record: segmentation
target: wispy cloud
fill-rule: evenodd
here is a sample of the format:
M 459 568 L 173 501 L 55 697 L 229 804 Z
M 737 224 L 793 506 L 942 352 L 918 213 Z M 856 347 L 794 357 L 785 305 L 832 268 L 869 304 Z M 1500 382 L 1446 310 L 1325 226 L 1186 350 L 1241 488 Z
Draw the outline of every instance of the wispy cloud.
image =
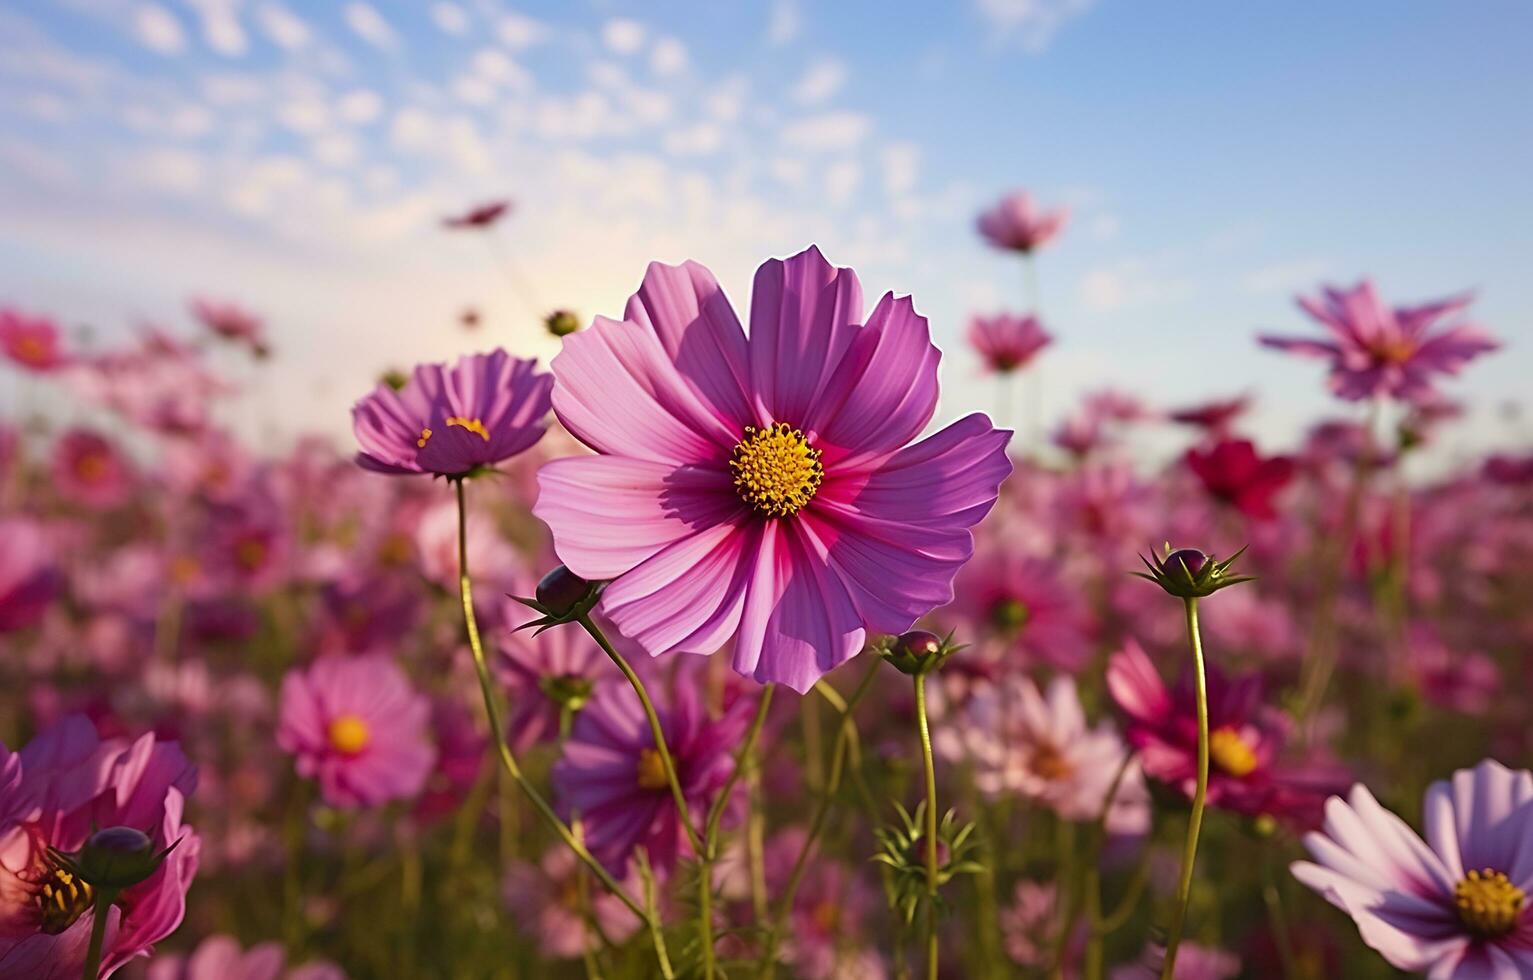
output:
M 866 115 L 850 111 L 833 111 L 810 116 L 791 122 L 784 126 L 781 136 L 785 145 L 811 151 L 846 150 L 856 147 L 865 140 L 872 130 L 872 119 Z
M 1047 48 L 1064 25 L 1090 10 L 1096 0 L 976 0 L 976 9 L 997 33 L 997 37 L 1003 40 L 1017 40 L 1025 50 L 1040 52 Z
M 847 67 L 841 62 L 832 58 L 822 58 L 811 65 L 791 90 L 792 97 L 801 104 L 812 105 L 822 103 L 828 100 L 842 87 L 847 77 Z
M 395 49 L 399 43 L 398 36 L 392 27 L 377 9 L 367 3 L 353 2 L 346 6 L 344 13 L 347 24 L 358 36 L 369 44 L 381 50 L 390 51 Z
M 160 54 L 169 55 L 179 54 L 185 47 L 185 35 L 180 22 L 171 12 L 157 4 L 147 3 L 137 6 L 132 15 L 132 26 L 134 35 L 145 47 Z

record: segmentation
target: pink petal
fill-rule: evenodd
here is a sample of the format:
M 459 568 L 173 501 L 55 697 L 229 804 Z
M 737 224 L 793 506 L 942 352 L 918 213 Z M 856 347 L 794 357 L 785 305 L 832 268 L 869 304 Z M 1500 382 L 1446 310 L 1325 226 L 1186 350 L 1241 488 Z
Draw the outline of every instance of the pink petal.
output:
M 856 338 L 863 307 L 860 285 L 853 270 L 833 268 L 815 246 L 786 260 L 769 260 L 758 269 L 754 281 L 750 319 L 750 353 L 751 383 L 763 421 L 782 421 L 809 430 L 824 420 L 817 413 L 821 394 L 829 384 L 834 371 Z

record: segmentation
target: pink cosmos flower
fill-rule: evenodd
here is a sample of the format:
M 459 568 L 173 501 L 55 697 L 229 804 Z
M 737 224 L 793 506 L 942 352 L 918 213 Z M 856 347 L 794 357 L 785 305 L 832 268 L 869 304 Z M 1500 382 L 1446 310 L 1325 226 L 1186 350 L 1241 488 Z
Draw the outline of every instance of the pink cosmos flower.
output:
M 938 614 L 939 619 L 950 614 L 967 624 L 964 636 L 983 641 L 1009 657 L 1021 657 L 1029 664 L 1046 663 L 1070 671 L 1082 669 L 1090 655 L 1091 617 L 1078 587 L 1062 578 L 1058 562 L 1019 554 L 1013 547 L 998 544 L 986 547 L 958 576 L 953 604 Z
M 600 455 L 556 460 L 542 467 L 535 513 L 551 527 L 559 557 L 574 573 L 591 580 L 611 579 L 601 604 L 618 628 L 654 655 L 674 650 L 710 654 L 734 636 L 734 669 L 763 683 L 779 681 L 801 692 L 864 647 L 867 630 L 897 634 L 952 597 L 951 579 L 973 550 L 970 528 L 989 510 L 1011 465 L 1004 450 L 1010 433 L 994 429 L 983 415 L 972 415 L 911 446 L 936 409 L 938 353 L 909 299 L 886 294 L 863 323 L 861 288 L 852 270 L 833 268 L 814 247 L 787 260 L 769 260 L 756 272 L 749 339 L 710 271 L 697 264 L 651 265 L 622 322 L 599 318 L 590 329 L 568 336 L 555 362 L 554 410 L 567 429 Z
M 1364 279 L 1351 290 L 1324 287 L 1321 298 L 1298 297 L 1300 307 L 1329 331 L 1333 338 L 1318 340 L 1269 336 L 1259 338 L 1267 346 L 1330 361 L 1330 386 L 1337 395 L 1350 401 L 1382 396 L 1412 401 L 1431 394 L 1434 374 L 1454 375 L 1472 358 L 1497 349 L 1500 343 L 1478 327 L 1464 322 L 1434 331 L 1435 323 L 1466 308 L 1472 300 L 1468 295 L 1412 307 L 1388 308 L 1380 298 L 1371 281 Z
M 1017 882 L 1012 900 L 999 913 L 999 923 L 1007 955 L 1019 966 L 1042 968 L 1047 965 L 1052 954 L 1054 943 L 1053 935 L 1060 910 L 1058 889 L 1053 882 L 1039 882 L 1023 879 Z
M 811 859 L 790 911 L 781 956 L 793 969 L 793 975 L 808 980 L 882 980 L 888 973 L 878 955 L 866 947 L 870 922 L 884 903 L 874 884 L 839 862 L 816 852 Z M 765 846 L 766 885 L 770 894 L 780 896 L 808 833 L 801 827 L 792 827 L 774 836 Z
M 190 955 L 158 955 L 147 969 L 146 980 L 345 980 L 345 973 L 333 965 L 318 960 L 286 971 L 286 951 L 279 942 L 262 943 L 245 950 L 233 936 L 213 935 L 202 941 Z
M 0 309 L 0 349 L 14 364 L 27 371 L 40 374 L 54 371 L 68 363 L 68 358 L 62 348 L 59 329 L 53 321 L 47 317 L 29 315 L 12 308 Z
M 543 435 L 553 377 L 536 371 L 536 360 L 514 358 L 500 350 L 462 357 L 453 368 L 443 364 L 419 365 L 400 391 L 384 383 L 352 408 L 354 432 L 362 447 L 356 461 L 367 469 L 390 474 L 428 473 L 457 478 L 479 468 L 494 465 L 533 446 Z
M 968 334 L 969 342 L 981 356 L 990 371 L 1006 374 L 1026 367 L 1043 348 L 1052 342 L 1053 337 L 1045 331 L 1039 319 L 1034 315 L 1019 316 L 1003 313 L 990 316 L 975 316 L 971 318 Z
M 620 944 L 639 929 L 640 921 L 617 897 L 607 892 L 591 878 L 568 848 L 557 846 L 549 850 L 537 865 L 515 862 L 506 870 L 502 892 L 506 906 L 523 932 L 535 941 L 543 955 L 554 958 L 575 958 L 587 951 L 599 949 L 604 939 Z M 600 935 L 590 927 L 582 911 L 578 878 L 587 874 L 589 908 L 600 929 Z M 639 893 L 639 882 L 631 882 L 630 893 Z
M 1227 436 L 1234 421 L 1249 409 L 1251 400 L 1247 394 L 1228 399 L 1212 401 L 1171 411 L 1166 415 L 1170 421 L 1203 429 L 1215 438 L 1223 438 Z
M 210 405 L 215 398 L 231 393 L 229 384 L 206 369 L 200 350 L 158 330 L 147 330 L 135 347 L 92 357 L 68 376 L 71 384 L 81 396 L 155 432 L 183 435 L 199 433 L 208 425 Z
M 1207 798 L 1208 804 L 1251 816 L 1267 814 L 1305 827 L 1317 824 L 1323 800 L 1341 784 L 1344 776 L 1332 766 L 1316 763 L 1303 767 L 1286 766 L 1279 757 L 1288 736 L 1288 722 L 1279 710 L 1264 706 L 1261 678 L 1255 674 L 1231 680 L 1214 665 L 1207 672 L 1211 762 Z M 1168 691 L 1144 650 L 1132 639 L 1108 661 L 1107 684 L 1112 697 L 1128 718 L 1127 738 L 1138 751 L 1145 775 L 1168 784 L 1191 800 L 1196 782 L 1197 738 L 1196 707 L 1190 674 L 1186 671 L 1174 692 Z
M 636 846 L 645 846 L 650 862 L 657 868 L 670 869 L 689 848 L 647 720 L 632 688 L 623 682 L 600 683 L 590 703 L 580 712 L 550 777 L 564 811 L 579 813 L 584 823 L 590 852 L 616 873 L 624 870 Z M 671 703 L 656 705 L 682 790 L 695 817 L 701 820 L 733 769 L 732 751 L 744 732 L 748 717 L 743 710 L 730 710 L 717 720 L 708 718 L 695 685 L 680 684 Z M 742 700 L 734 708 L 749 707 Z
M 198 866 L 199 837 L 181 821 L 186 797 L 196 785 L 196 771 L 177 745 L 146 734 L 135 740 L 101 740 L 89 720 L 73 715 L 52 726 L 16 754 L 0 744 L 0 975 L 10 980 L 53 980 L 80 976 L 95 915 L 93 890 L 50 858 L 49 849 L 77 852 L 96 828 L 122 826 L 146 830 L 158 851 L 176 844 L 161 866 L 144 881 L 125 890 L 110 910 L 100 976 L 109 977 L 129 961 L 148 954 L 153 944 L 171 934 L 182 921 L 187 891 Z
M 23 629 L 36 624 L 61 590 L 63 579 L 53 560 L 54 551 L 41 525 L 25 517 L 0 518 L 0 572 L 0 633 Z
M 1533 774 L 1488 759 L 1427 788 L 1423 805 L 1425 838 L 1417 835 L 1402 819 L 1382 807 L 1364 785 L 1355 785 L 1346 801 L 1334 796 L 1326 805 L 1323 831 L 1307 835 L 1304 841 L 1315 863 L 1297 862 L 1291 867 L 1296 878 L 1353 917 L 1363 940 L 1396 968 L 1445 980 L 1533 977 L 1533 910 L 1526 899 L 1533 880 Z
M 561 712 L 565 704 L 580 706 L 590 695 L 598 677 L 611 671 L 606 655 L 583 629 L 550 629 L 535 636 L 532 630 L 505 630 L 501 633 L 496 671 L 509 694 L 512 707 L 506 726 L 509 742 L 516 751 L 523 752 L 539 741 L 555 737 L 559 730 Z M 526 620 L 526 610 L 522 609 L 519 619 Z
M 1186 465 L 1200 480 L 1210 495 L 1254 520 L 1269 520 L 1277 516 L 1272 499 L 1292 480 L 1295 469 L 1293 461 L 1283 456 L 1260 457 L 1253 443 L 1247 440 L 1233 440 L 1225 439 L 1205 448 L 1190 448 L 1185 455 Z
M 1026 191 L 1018 191 L 1004 197 L 978 216 L 976 223 L 978 232 L 993 246 L 1000 249 L 1029 253 L 1049 242 L 1062 231 L 1069 218 L 1069 210 L 1064 208 L 1045 212 L 1036 206 L 1031 194 Z
M 107 509 L 118 505 L 126 500 L 132 489 L 132 468 L 130 463 L 114 444 L 98 433 L 82 429 L 73 429 L 61 435 L 54 447 L 52 465 L 53 485 L 63 498 L 94 508 Z
M 432 770 L 436 754 L 429 740 L 430 702 L 414 691 L 404 673 L 389 659 L 379 654 L 351 657 L 323 656 L 305 670 L 291 670 L 283 679 L 276 742 L 285 751 L 297 757 L 297 771 L 304 777 L 317 778 L 326 803 L 351 809 L 417 796 Z
M 192 313 L 202 326 L 217 337 L 244 345 L 257 357 L 266 357 L 269 353 L 263 319 L 234 303 L 203 298 L 195 298 L 189 303 Z
M 1503 688 L 1502 674 L 1495 660 L 1481 652 L 1462 652 L 1450 649 L 1434 629 L 1426 624 L 1413 624 L 1409 631 L 1407 667 L 1427 700 L 1433 704 L 1446 709 L 1472 715 L 1479 715 L 1489 711 Z

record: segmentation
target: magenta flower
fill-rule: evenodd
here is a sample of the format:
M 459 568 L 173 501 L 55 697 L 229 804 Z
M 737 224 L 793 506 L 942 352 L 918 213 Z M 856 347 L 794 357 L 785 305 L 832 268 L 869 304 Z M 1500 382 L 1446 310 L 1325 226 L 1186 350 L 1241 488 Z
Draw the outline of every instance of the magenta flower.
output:
M 959 574 L 953 605 L 938 615 L 939 620 L 950 612 L 968 625 L 963 635 L 986 641 L 1007 655 L 1021 658 L 1029 664 L 1045 663 L 1070 671 L 1082 669 L 1090 655 L 1092 621 L 1080 589 L 1063 578 L 1057 562 L 1020 554 L 1009 547 L 988 546 Z
M 861 288 L 852 270 L 835 268 L 813 247 L 787 260 L 769 260 L 756 272 L 749 339 L 712 274 L 700 265 L 651 265 L 622 322 L 599 318 L 591 328 L 568 337 L 555 363 L 554 410 L 567 429 L 600 455 L 556 460 L 542 467 L 536 514 L 550 526 L 560 560 L 586 580 L 610 579 L 601 606 L 621 631 L 654 655 L 674 650 L 709 654 L 735 636 L 733 668 L 761 682 L 782 682 L 801 692 L 864 647 L 867 631 L 899 634 L 927 611 L 952 599 L 951 579 L 973 550 L 970 528 L 990 509 L 1011 466 L 1004 449 L 1010 435 L 974 414 L 911 446 L 936 408 L 938 353 L 909 299 L 886 294 L 863 323 Z
M 459 214 L 443 218 L 442 223 L 445 228 L 457 230 L 486 228 L 495 224 L 510 213 L 514 203 L 507 199 L 496 199 L 474 206 Z
M 1296 878 L 1353 917 L 1363 940 L 1396 968 L 1445 980 L 1533 977 L 1533 913 L 1527 900 L 1533 874 L 1533 773 L 1511 770 L 1488 758 L 1471 770 L 1458 770 L 1451 779 L 1432 783 L 1424 797 L 1425 840 L 1396 815 L 1383 808 L 1362 784 L 1354 786 L 1347 800 L 1332 797 L 1326 805 L 1324 830 L 1307 835 L 1304 842 L 1315 862 L 1297 862 L 1291 867 Z
M 51 319 L 41 316 L 32 316 L 11 308 L 0 309 L 0 351 L 16 365 L 32 373 L 50 373 L 69 362 L 62 348 L 59 329 Z
M 305 670 L 291 670 L 283 679 L 276 742 L 285 751 L 296 756 L 298 774 L 318 780 L 324 801 L 336 807 L 364 807 L 416 796 L 432 771 L 436 754 L 429 739 L 430 703 L 412 688 L 406 676 L 391 660 L 378 654 L 352 657 L 323 656 Z
M 1205 448 L 1190 448 L 1185 455 L 1186 465 L 1198 478 L 1211 496 L 1255 520 L 1269 520 L 1278 516 L 1273 501 L 1294 476 L 1295 466 L 1292 460 L 1284 456 L 1260 457 L 1252 441 L 1225 439 Z
M 233 936 L 213 935 L 202 941 L 190 955 L 158 955 L 147 969 L 146 980 L 345 980 L 345 973 L 333 965 L 319 960 L 286 971 L 286 952 L 279 942 L 265 942 L 245 950 Z
M 53 559 L 55 552 L 41 526 L 25 517 L 0 518 L 0 540 L 5 543 L 0 549 L 0 633 L 26 628 L 36 624 L 62 589 L 63 579 Z
M 1251 400 L 1248 395 L 1241 395 L 1229 399 L 1215 400 L 1170 411 L 1167 416 L 1170 421 L 1202 429 L 1217 438 L 1227 437 L 1232 423 L 1249 409 Z
M 1029 253 L 1049 242 L 1062 231 L 1069 218 L 1069 210 L 1064 208 L 1046 212 L 1038 208 L 1029 192 L 1019 191 L 1006 196 L 978 216 L 976 224 L 978 232 L 993 246 L 1000 249 Z
M 620 944 L 639 929 L 640 921 L 618 898 L 591 882 L 589 892 L 590 911 L 600 929 L 600 934 L 589 926 L 581 907 L 578 876 L 589 873 L 578 864 L 573 852 L 561 845 L 550 849 L 538 865 L 516 862 L 507 867 L 502 892 L 506 906 L 523 932 L 535 941 L 543 955 L 554 958 L 574 958 L 601 947 L 603 935 L 609 941 Z M 628 882 L 631 892 L 638 893 L 640 883 Z
M 1207 672 L 1211 762 L 1207 798 L 1208 805 L 1250 816 L 1270 815 L 1304 827 L 1316 825 L 1324 799 L 1344 783 L 1342 774 L 1332 766 L 1317 763 L 1300 768 L 1284 764 L 1279 758 L 1287 740 L 1288 723 L 1279 710 L 1264 706 L 1261 679 L 1255 674 L 1232 680 L 1212 665 Z M 1196 782 L 1197 739 L 1196 704 L 1190 673 L 1185 671 L 1175 691 L 1167 691 L 1152 662 L 1136 642 L 1131 640 L 1108 661 L 1107 684 L 1112 698 L 1128 718 L 1127 739 L 1137 749 L 1145 774 L 1192 798 Z
M 77 852 L 96 828 L 123 826 L 147 831 L 158 851 L 176 845 L 164 862 L 147 879 L 124 890 L 110 910 L 100 976 L 109 977 L 130 960 L 147 955 L 153 944 L 171 934 L 182 921 L 187 891 L 198 866 L 199 838 L 182 820 L 185 800 L 196 784 L 196 771 L 177 745 L 146 734 L 135 740 L 100 740 L 90 721 L 73 715 L 48 729 L 15 754 L 0 744 L 0 975 L 10 980 L 53 980 L 81 975 L 94 916 L 94 891 L 51 858 L 48 849 Z
M 53 449 L 52 472 L 54 486 L 62 498 L 93 508 L 107 509 L 123 503 L 131 493 L 133 477 L 131 464 L 115 445 L 98 433 L 82 429 L 73 429 L 60 436 Z
M 669 789 L 661 759 L 636 693 L 626 683 L 612 682 L 599 685 L 590 703 L 580 712 L 550 777 L 564 811 L 580 813 L 590 851 L 617 874 L 623 871 L 635 848 L 643 845 L 653 866 L 668 870 L 690 847 Z M 656 704 L 666 743 L 673 757 L 680 786 L 694 815 L 706 813 L 733 769 L 733 749 L 744 733 L 747 717 L 743 710 L 730 710 L 717 720 L 708 718 L 693 684 L 680 684 L 671 704 Z
M 572 710 L 582 707 L 591 694 L 598 676 L 612 671 L 604 653 L 583 629 L 550 629 L 535 635 L 533 630 L 504 630 L 501 636 L 496 671 L 509 696 L 512 707 L 506 726 L 509 743 L 518 752 L 523 752 L 539 741 L 558 735 L 561 712 L 567 704 Z M 522 609 L 520 619 L 526 619 L 526 610 Z
M 269 353 L 264 324 L 261 318 L 235 303 L 195 297 L 190 303 L 192 313 L 202 326 L 215 336 L 247 346 L 255 356 L 264 357 Z
M 480 468 L 494 465 L 531 447 L 542 437 L 553 377 L 536 371 L 536 360 L 514 358 L 499 348 L 491 353 L 465 356 L 452 367 L 442 364 L 419 365 L 399 392 L 384 383 L 352 408 L 354 432 L 363 449 L 356 461 L 367 469 L 390 474 L 428 473 L 457 478 Z
M 1053 338 L 1043 327 L 1038 318 L 1032 315 L 1020 316 L 1002 313 L 991 316 L 975 316 L 971 318 L 968 334 L 969 342 L 984 360 L 987 369 L 996 373 L 1006 374 L 1026 367 L 1043 348 L 1052 342 Z
M 1324 287 L 1321 299 L 1298 297 L 1300 307 L 1329 331 L 1332 339 L 1310 339 L 1261 336 L 1263 345 L 1330 361 L 1330 386 L 1337 395 L 1351 401 L 1383 396 L 1410 401 L 1433 394 L 1432 381 L 1435 374 L 1454 375 L 1471 359 L 1498 348 L 1500 343 L 1474 324 L 1461 323 L 1433 331 L 1437 321 L 1462 311 L 1472 300 L 1468 295 L 1413 307 L 1388 308 L 1379 297 L 1371 281 L 1364 279 L 1351 290 Z

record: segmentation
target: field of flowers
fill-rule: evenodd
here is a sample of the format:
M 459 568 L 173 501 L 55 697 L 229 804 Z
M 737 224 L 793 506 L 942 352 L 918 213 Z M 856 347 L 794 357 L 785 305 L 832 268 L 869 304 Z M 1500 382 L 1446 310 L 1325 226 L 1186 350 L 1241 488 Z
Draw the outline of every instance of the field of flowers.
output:
M 1463 297 L 1403 304 L 1364 281 L 1300 296 L 1289 336 L 1254 338 L 1279 356 L 1309 356 L 1338 400 L 1291 455 L 1270 454 L 1242 435 L 1247 398 L 1163 407 L 1107 390 L 1089 397 L 1038 446 L 976 413 L 936 428 L 938 357 L 916 297 L 863 297 L 857 276 L 814 249 L 761 264 L 750 296 L 726 298 L 704 265 L 651 265 L 626 309 L 588 321 L 561 310 L 546 319 L 563 351 L 546 366 L 498 349 L 388 375 L 356 401 L 350 447 L 305 438 L 282 456 L 239 441 L 226 424 L 234 381 L 264 371 L 267 340 L 260 316 L 220 301 L 194 301 L 195 334 L 149 330 L 121 349 L 79 349 L 45 311 L 0 310 L 0 369 L 17 411 L 0 425 L 0 975 L 5 978 L 794 977 L 1372 978 L 1414 973 L 1442 978 L 1533 978 L 1533 739 L 1526 680 L 1533 634 L 1533 456 L 1498 456 L 1427 481 L 1406 477 L 1415 452 L 1452 434 L 1457 409 L 1434 386 L 1500 346 Z M 1016 313 L 974 317 L 968 334 L 1005 406 L 1046 370 L 1051 334 L 1022 296 Z M 977 233 L 1031 271 L 1068 219 L 1018 192 L 978 217 Z M 1185 450 L 1154 472 L 1130 464 L 1125 448 L 1150 429 L 1181 433 Z M 511 205 L 492 201 L 445 222 L 453 235 L 492 231 Z

